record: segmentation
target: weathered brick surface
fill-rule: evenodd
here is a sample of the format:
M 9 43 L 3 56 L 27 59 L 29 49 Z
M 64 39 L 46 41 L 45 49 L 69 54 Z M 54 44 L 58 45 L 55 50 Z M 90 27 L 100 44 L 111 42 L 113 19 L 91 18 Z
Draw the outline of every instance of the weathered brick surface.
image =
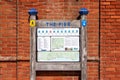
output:
M 10 2 L 3 0 L 2 1 L 0 0 L 0 56 L 5 57 L 13 57 L 13 59 L 16 55 L 16 3 L 15 1 L 11 2 Z
M 119 56 L 120 50 L 120 42 L 119 44 L 120 39 L 119 34 L 120 36 L 120 19 L 119 21 L 120 17 L 120 0 L 101 0 L 101 7 L 100 5 L 101 11 L 100 9 L 101 14 L 100 16 L 101 20 L 100 24 L 102 25 L 100 27 L 101 31 L 100 29 L 101 34 L 100 38 L 101 44 L 100 43 L 101 47 L 100 45 L 101 49 L 100 47 L 101 55 L 100 53 L 101 57 L 101 80 L 119 80 L 120 78 L 120 69 L 119 71 L 120 64 L 120 60 L 119 62 L 120 54 Z
M 20 61 L 19 63 L 18 61 L 17 70 L 18 73 L 17 74 L 17 77 L 18 75 L 17 80 L 30 80 L 30 68 L 29 61 Z
M 1 69 L 0 75 L 0 79 L 5 80 L 16 80 L 16 78 L 19 80 L 29 80 L 30 76 L 30 61 L 29 63 L 30 55 L 30 29 L 28 21 L 28 10 L 33 7 L 37 9 L 38 11 L 38 15 L 39 19 L 46 19 L 53 20 L 51 19 L 58 20 L 72 20 L 76 19 L 79 15 L 79 9 L 83 7 L 88 8 L 88 9 L 90 12 L 87 17 L 88 19 L 88 56 L 91 57 L 98 57 L 98 43 L 99 17 L 99 0 L 77 0 L 79 1 L 73 0 L 18 0 L 18 13 L 16 13 L 16 0 L 0 0 L 0 57 L 2 57 L 2 60 L 3 62 L 0 62 L 0 71 Z M 38 72 L 37 79 L 38 80 L 78 80 L 78 73 L 77 75 L 74 71 L 72 74 L 72 75 L 68 73 L 65 74 L 65 72 L 59 74 L 59 76 L 54 76 L 58 72 L 56 72 L 52 74 L 54 75 L 48 76 L 41 76 Z M 88 80 L 98 80 L 98 62 L 88 62 Z M 103 24 L 107 25 L 106 24 L 105 21 L 108 22 L 112 22 L 112 20 L 107 18 L 112 18 L 118 22 L 120 21 L 118 18 L 117 20 L 115 19 L 119 16 L 115 16 L 113 15 L 119 13 L 114 13 L 114 9 L 111 14 L 109 11 L 108 15 L 109 14 L 108 16 L 101 16 L 101 17 L 103 20 Z M 108 5 L 107 7 L 106 6 L 101 6 L 105 11 L 106 9 L 104 8 L 108 8 L 108 9 L 114 7 L 114 6 L 109 6 L 109 3 L 112 4 L 118 4 L 114 2 L 116 1 L 109 2 L 108 0 L 105 1 L 101 0 L 103 5 Z M 8 70 L 10 67 L 10 70 L 11 75 L 15 75 L 14 77 L 10 76 L 8 77 L 7 75 L 9 74 L 4 69 Z M 6 59 L 14 61 L 15 62 L 4 62 L 4 59 L 6 60 Z M 6 69 L 6 65 L 8 64 L 8 65 L 12 64 L 14 66 L 9 67 L 8 69 Z M 112 70 L 114 70 L 114 66 L 113 68 L 110 68 L 106 69 L 107 71 Z M 18 27 L 16 23 L 16 18 L 18 17 Z M 104 32 L 108 31 L 109 33 L 109 30 L 103 29 Z M 111 33 L 112 34 L 108 34 L 108 36 L 115 35 Z M 119 43 L 119 40 L 115 40 L 115 42 Z M 118 30 L 113 30 L 113 33 L 117 31 Z M 17 73 L 12 73 L 12 71 L 18 72 Z M 113 28 L 112 26 L 108 26 L 109 28 Z M 107 45 L 105 44 L 101 44 L 101 46 Z M 119 8 L 119 6 L 115 6 L 117 8 Z M 48 72 L 46 72 L 46 75 L 48 75 Z M 116 48 L 116 50 L 118 49 L 119 51 L 119 48 Z M 112 42 L 110 39 L 109 42 Z M 113 16 L 109 16 L 112 14 Z M 107 34 L 104 35 L 107 36 Z M 103 55 L 102 51 L 101 52 Z M 16 56 L 17 53 L 17 57 Z
M 4 0 L 0 0 L 0 76 L 0 80 L 16 80 L 16 62 L 1 62 L 2 61 L 9 60 L 7 59 L 14 61 L 12 60 L 16 60 L 16 4 L 15 0 L 12 2 L 11 2 Z
M 99 66 L 98 62 L 88 62 L 87 66 L 88 64 L 88 80 L 99 80 L 99 76 L 98 67 Z
M 16 62 L 0 62 L 0 80 L 16 80 Z

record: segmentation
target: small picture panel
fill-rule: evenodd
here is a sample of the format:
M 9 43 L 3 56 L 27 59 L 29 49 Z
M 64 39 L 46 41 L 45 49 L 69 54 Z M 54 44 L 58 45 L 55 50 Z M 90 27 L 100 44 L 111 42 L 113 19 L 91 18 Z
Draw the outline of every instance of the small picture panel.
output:
M 51 37 L 51 51 L 79 51 L 79 37 Z

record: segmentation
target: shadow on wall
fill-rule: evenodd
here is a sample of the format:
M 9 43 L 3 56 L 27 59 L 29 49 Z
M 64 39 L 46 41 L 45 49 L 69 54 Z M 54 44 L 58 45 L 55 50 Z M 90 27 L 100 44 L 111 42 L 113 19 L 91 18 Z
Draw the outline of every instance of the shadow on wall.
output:
M 79 71 L 37 71 L 36 76 L 38 77 L 45 78 L 45 76 L 50 77 L 61 77 L 62 78 L 63 77 L 67 79 L 65 80 L 67 80 L 72 77 L 76 80 L 81 80 L 81 72 Z M 70 80 L 72 80 L 71 78 Z

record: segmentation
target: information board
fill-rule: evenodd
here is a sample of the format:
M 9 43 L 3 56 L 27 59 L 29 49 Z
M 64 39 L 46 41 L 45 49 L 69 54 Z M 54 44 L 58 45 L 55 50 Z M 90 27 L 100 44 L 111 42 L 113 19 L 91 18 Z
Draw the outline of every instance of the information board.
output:
M 49 61 L 47 62 L 52 61 L 79 61 L 79 28 L 38 28 L 37 31 L 37 61 Z

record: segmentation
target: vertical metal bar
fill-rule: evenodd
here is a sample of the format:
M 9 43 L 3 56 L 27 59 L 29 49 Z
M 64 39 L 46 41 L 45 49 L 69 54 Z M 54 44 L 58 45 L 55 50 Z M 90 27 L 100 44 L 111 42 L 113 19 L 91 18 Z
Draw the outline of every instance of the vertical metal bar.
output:
M 28 12 L 30 16 L 30 80 L 35 80 L 36 78 L 36 72 L 35 68 L 36 66 L 35 67 L 36 63 L 36 26 L 35 28 L 36 24 L 35 26 L 36 22 L 36 18 L 38 17 L 36 17 L 38 12 L 37 11 L 35 8 L 33 8 L 28 11 Z
M 36 28 L 34 27 L 35 28 L 30 28 L 31 36 L 30 34 L 31 38 L 30 41 L 31 39 L 30 43 L 31 41 L 30 45 L 31 43 L 30 48 L 31 46 L 30 51 L 30 58 L 31 66 L 30 73 L 31 71 L 30 76 L 30 80 L 35 80 L 36 78 L 35 64 L 36 58 L 36 47 L 35 43 L 36 45 L 36 40 L 35 36 L 36 32 Z
M 87 80 L 87 49 L 86 46 L 87 48 L 86 43 L 87 43 L 86 38 L 86 27 L 82 27 L 81 30 L 81 51 L 82 49 L 81 54 L 81 80 Z
M 86 25 L 87 25 L 86 15 L 88 14 L 88 10 L 85 8 L 81 8 L 81 10 L 79 12 L 81 16 L 81 80 L 87 80 L 87 29 Z
M 81 56 L 81 80 L 87 80 L 87 27 L 86 27 L 81 24 L 81 53 L 82 51 Z M 84 15 L 81 16 L 81 21 L 84 20 L 85 20 L 86 16 Z

